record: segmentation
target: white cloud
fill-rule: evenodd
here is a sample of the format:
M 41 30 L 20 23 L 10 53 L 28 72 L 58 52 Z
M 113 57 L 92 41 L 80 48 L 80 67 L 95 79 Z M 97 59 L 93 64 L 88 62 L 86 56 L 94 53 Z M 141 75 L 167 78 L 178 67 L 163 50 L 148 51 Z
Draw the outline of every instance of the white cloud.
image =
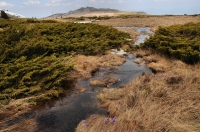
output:
M 68 6 L 72 5 L 72 3 L 71 3 L 67 3 L 63 5 Z
M 73 4 L 67 1 L 70 1 L 68 0 L 52 0 L 48 3 L 46 3 L 42 6 L 58 6 L 62 5 L 65 6 L 69 6 Z
M 153 0 L 156 2 L 160 2 L 169 1 L 173 1 L 171 0 Z
M 96 2 L 96 0 L 90 0 L 90 2 Z
M 68 1 L 69 0 L 51 0 L 51 3 L 56 3 Z
M 15 5 L 2 1 L 0 1 L 0 7 L 13 7 Z
M 118 3 L 123 3 L 125 1 L 123 0 L 118 0 Z
M 55 3 L 47 3 L 42 6 L 59 6 L 61 4 Z
M 25 5 L 36 5 L 40 4 L 40 2 L 36 0 L 27 0 L 29 1 L 22 3 Z

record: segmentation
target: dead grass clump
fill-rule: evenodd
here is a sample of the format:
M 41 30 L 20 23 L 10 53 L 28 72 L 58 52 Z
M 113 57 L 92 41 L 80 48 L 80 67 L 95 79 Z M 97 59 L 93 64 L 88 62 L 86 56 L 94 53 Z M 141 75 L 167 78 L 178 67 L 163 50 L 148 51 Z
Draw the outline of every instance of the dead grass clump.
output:
M 92 80 L 90 81 L 90 85 L 93 86 L 102 86 L 107 87 L 108 84 L 117 82 L 119 80 L 116 78 L 108 78 L 105 80 L 96 80 L 98 79 Z
M 132 52 L 134 53 L 132 54 L 138 58 L 145 57 L 143 56 L 148 56 L 149 54 L 149 52 L 144 50 L 138 49 L 139 50 Z
M 137 28 L 116 28 L 117 30 L 128 33 L 130 34 L 130 38 L 134 40 L 135 41 L 136 41 L 138 36 L 139 36 L 139 34 L 136 29 Z
M 165 72 L 166 67 L 167 66 L 161 63 L 156 63 L 152 62 L 146 65 L 155 73 L 161 72 Z
M 143 50 L 140 49 L 136 50 L 132 53 L 135 55 L 139 56 L 144 60 L 147 65 L 147 67 L 149 67 L 154 73 L 163 72 L 164 72 L 170 69 L 170 66 L 169 61 L 166 57 L 158 55 L 159 54 L 152 53 L 152 51 L 148 50 Z
M 99 116 L 94 120 L 92 115 L 85 121 L 88 122 L 87 127 L 83 126 L 81 121 L 76 130 L 78 132 L 86 131 L 91 132 L 93 131 L 98 132 L 104 131 L 106 132 L 117 131 L 121 132 L 122 131 L 130 132 L 137 131 L 141 131 L 145 132 L 152 131 L 171 131 L 192 132 L 190 131 L 198 132 L 200 129 L 200 75 L 200 64 L 193 65 L 189 65 L 180 62 L 176 60 L 170 60 L 163 58 L 159 58 L 159 62 L 166 62 L 168 68 L 163 70 L 166 72 L 148 75 L 145 74 L 135 79 L 124 87 L 116 89 L 104 89 L 98 92 L 98 98 L 101 102 L 101 104 L 107 107 L 110 117 Z M 113 117 L 115 117 L 115 121 L 116 122 L 112 123 Z M 109 119 L 108 123 L 104 122 Z
M 143 62 L 143 59 L 139 58 L 140 59 L 135 59 L 137 60 L 133 61 L 139 65 Z
M 37 125 L 36 120 L 34 119 L 27 119 L 29 120 L 24 120 L 21 122 L 17 124 L 15 124 L 12 126 L 3 130 L 5 132 L 26 132 L 24 131 L 32 132 L 37 131 L 35 129 Z
M 105 82 L 107 86 L 108 84 L 117 82 L 119 80 L 116 78 L 108 78 L 108 80 L 107 78 Z
M 117 100 L 124 96 L 124 93 L 122 92 L 123 90 L 122 89 L 116 90 L 114 88 L 112 89 L 104 88 L 104 89 L 98 92 L 98 94 L 97 98 L 101 100 L 102 103 L 107 101 L 108 100 Z
M 174 76 L 176 77 L 173 76 L 168 78 L 167 78 L 166 82 L 169 84 L 178 84 L 183 81 L 183 78 L 180 76 Z
M 1 27 L 0 30 L 0 32 L 3 32 L 4 31 Z
M 106 86 L 106 83 L 100 80 L 92 80 L 91 82 L 90 80 L 90 85 L 93 86 Z
M 86 78 L 90 78 L 94 72 L 98 70 L 101 67 L 112 67 L 120 65 L 124 63 L 125 61 L 124 57 L 119 55 L 106 54 L 108 55 L 100 56 L 88 56 L 80 55 L 76 56 L 75 61 L 76 59 L 76 63 L 74 67 L 74 70 L 78 72 L 78 75 L 76 73 L 76 76 L 79 76 Z
M 160 59 L 161 61 L 160 57 L 159 57 L 156 55 L 150 55 L 152 56 L 147 55 L 143 57 L 145 59 L 146 63 L 151 63 L 152 62 L 157 63 Z
M 86 90 L 86 88 L 80 88 L 77 90 L 81 93 L 85 92 Z

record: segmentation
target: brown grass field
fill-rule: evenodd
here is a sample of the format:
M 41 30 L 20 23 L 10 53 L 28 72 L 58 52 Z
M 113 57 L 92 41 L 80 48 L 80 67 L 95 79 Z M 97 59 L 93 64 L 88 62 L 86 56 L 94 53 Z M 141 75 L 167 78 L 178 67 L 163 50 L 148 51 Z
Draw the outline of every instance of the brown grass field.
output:
M 121 132 L 192 132 L 200 132 L 200 64 L 190 65 L 186 64 L 181 61 L 163 56 L 151 51 L 140 50 L 133 51 L 134 55 L 139 57 L 146 62 L 147 67 L 151 68 L 155 74 L 144 74 L 134 79 L 128 84 L 122 88 L 114 89 L 105 88 L 102 90 L 97 92 L 97 96 L 101 103 L 101 107 L 106 107 L 109 113 L 108 117 L 97 115 L 92 115 L 84 121 L 80 122 L 76 129 L 77 132 L 114 132 L 112 131 Z M 120 19 L 118 18 L 100 21 L 98 24 L 112 26 L 148 26 L 154 31 L 160 26 L 169 26 L 175 24 L 184 24 L 190 22 L 200 22 L 200 16 L 167 16 L 165 17 L 135 18 Z M 139 61 L 135 63 L 139 63 Z
M 200 132 L 200 64 L 190 65 L 184 63 L 178 60 L 171 58 L 167 58 L 153 52 L 141 50 L 140 49 L 132 53 L 146 62 L 147 67 L 151 68 L 156 74 L 152 74 L 148 75 L 144 74 L 134 79 L 128 84 L 122 88 L 114 89 L 110 88 L 110 89 L 105 88 L 102 90 L 97 92 L 97 96 L 101 103 L 101 107 L 108 107 L 109 117 L 98 115 L 92 115 L 84 121 L 80 122 L 76 129 L 77 132 L 134 132 L 182 132 Z M 109 26 L 129 26 L 150 27 L 153 32 L 160 26 L 169 26 L 175 24 L 184 24 L 189 22 L 193 22 L 195 23 L 200 22 L 200 16 L 150 16 L 146 17 L 144 16 L 139 18 L 135 17 L 130 18 L 120 17 L 113 17 L 107 20 L 103 20 L 93 23 Z M 93 72 L 104 66 L 108 66 L 115 69 L 115 66 L 123 64 L 125 60 L 122 56 L 108 54 L 103 56 L 86 56 L 80 55 L 74 56 L 75 65 L 74 70 L 70 77 L 82 78 L 90 78 Z M 13 100 L 9 106 L 0 106 L 0 120 L 7 116 L 9 120 L 16 119 L 19 115 L 31 110 L 30 106 L 22 101 L 17 102 Z M 32 132 L 37 125 L 35 120 L 23 120 L 20 124 L 16 124 L 9 128 L 3 127 L 0 131 L 4 131 L 21 132 L 28 131 Z M 139 34 L 133 29 L 118 29 L 130 34 L 133 40 L 136 40 Z M 63 22 L 72 21 L 70 22 L 76 21 L 73 19 L 55 19 Z M 94 80 L 90 85 L 99 85 L 100 82 Z M 1 121 L 0 126 L 6 126 L 6 121 Z M 78 92 L 84 92 L 85 88 L 80 88 Z M 115 81 L 115 79 L 111 79 L 105 81 Z
M 136 17 L 125 18 L 121 17 L 120 18 L 114 17 L 110 19 L 106 20 L 102 20 L 94 23 L 96 23 L 101 25 L 114 26 L 112 27 L 119 26 L 131 26 L 146 27 L 150 27 L 155 31 L 158 27 L 159 26 L 170 26 L 176 24 L 184 24 L 189 22 L 193 22 L 195 23 L 200 22 L 200 16 L 142 16 L 138 18 Z
M 200 64 L 192 65 L 188 65 L 178 60 L 172 60 L 164 57 L 157 54 L 152 53 L 149 51 L 143 51 L 139 50 L 133 54 L 140 55 L 148 64 L 146 65 L 153 69 L 158 73 L 148 75 L 144 74 L 136 78 L 124 87 L 116 89 L 109 89 L 105 88 L 97 93 L 97 96 L 101 103 L 101 107 L 108 107 L 109 117 L 102 116 L 98 115 L 91 115 L 86 121 L 88 126 L 84 126 L 82 120 L 75 131 L 80 132 L 114 132 L 112 131 L 121 132 L 125 131 L 128 132 L 134 132 L 132 131 L 141 132 L 157 131 L 166 132 L 199 132 L 200 128 Z M 111 123 L 114 117 L 116 117 L 115 123 Z M 106 118 L 109 118 L 109 122 L 106 124 L 105 122 Z M 96 119 L 93 117 L 96 116 Z

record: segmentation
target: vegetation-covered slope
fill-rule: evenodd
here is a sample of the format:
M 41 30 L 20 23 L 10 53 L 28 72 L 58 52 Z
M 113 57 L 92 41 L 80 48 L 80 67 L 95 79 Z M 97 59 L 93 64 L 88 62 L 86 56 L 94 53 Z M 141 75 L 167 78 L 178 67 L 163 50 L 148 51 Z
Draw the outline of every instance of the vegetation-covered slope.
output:
M 90 55 L 103 54 L 107 50 L 113 48 L 119 48 L 124 41 L 124 37 L 128 39 L 129 35 L 118 31 L 115 29 L 108 27 L 91 24 L 60 23 L 53 21 L 39 21 L 29 20 L 25 21 L 20 20 L 10 21 L 0 21 L 0 28 L 4 29 L 0 33 L 0 96 L 0 103 L 7 104 L 11 98 L 12 99 L 27 97 L 34 95 L 36 96 L 29 100 L 35 102 L 42 100 L 47 100 L 53 97 L 57 97 L 65 91 L 71 84 L 69 77 L 69 74 L 73 67 L 73 62 L 70 56 L 71 53 Z
M 168 27 L 161 27 L 156 31 L 154 35 L 149 38 L 142 46 L 143 47 L 149 47 L 158 51 L 168 56 L 176 58 L 188 63 L 195 63 L 199 61 L 200 61 L 200 23 L 195 24 L 193 23 L 187 23 L 189 24 L 181 25 L 175 25 Z

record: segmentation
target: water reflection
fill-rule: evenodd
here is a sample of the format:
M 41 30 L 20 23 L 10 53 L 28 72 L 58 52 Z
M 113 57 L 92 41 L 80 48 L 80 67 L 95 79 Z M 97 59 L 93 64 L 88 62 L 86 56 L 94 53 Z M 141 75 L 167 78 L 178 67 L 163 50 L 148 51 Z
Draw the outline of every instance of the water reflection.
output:
M 132 26 L 130 27 L 124 26 L 120 27 L 114 27 L 117 28 L 132 29 L 136 29 L 138 33 L 140 33 L 140 35 L 139 35 L 137 41 L 133 44 L 135 45 L 139 45 L 139 44 L 144 42 L 144 41 L 151 36 L 148 35 L 152 34 L 153 34 L 153 33 L 149 27 L 138 27 Z

